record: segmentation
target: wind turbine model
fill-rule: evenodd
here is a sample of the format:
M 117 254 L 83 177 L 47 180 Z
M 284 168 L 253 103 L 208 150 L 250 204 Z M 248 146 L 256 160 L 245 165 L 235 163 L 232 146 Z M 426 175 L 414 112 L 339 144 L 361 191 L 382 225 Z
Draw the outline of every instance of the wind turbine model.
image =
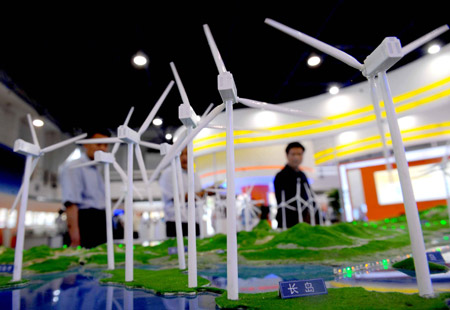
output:
M 294 211 L 297 210 L 298 216 L 298 222 L 301 223 L 303 222 L 303 216 L 302 211 L 307 208 L 310 214 L 310 222 L 312 226 L 315 226 L 315 215 L 316 211 L 314 207 L 314 199 L 308 186 L 305 186 L 306 195 L 308 196 L 307 200 L 304 200 L 301 195 L 301 183 L 300 178 L 297 178 L 296 190 L 296 194 L 291 198 L 283 204 L 283 199 L 282 202 L 283 207 Z M 285 225 L 285 209 L 282 210 L 283 218 L 283 222 Z M 293 202 L 296 202 L 297 209 L 289 205 Z M 287 227 L 283 226 L 284 230 Z M 284 196 L 284 190 L 283 193 Z
M 14 152 L 22 154 L 26 156 L 25 169 L 22 184 L 23 189 L 21 195 L 21 201 L 19 213 L 18 225 L 16 243 L 14 261 L 14 267 L 12 281 L 21 281 L 23 256 L 25 225 L 25 215 L 27 208 L 28 197 L 30 180 L 32 171 L 36 166 L 38 159 L 46 153 L 50 152 L 72 143 L 87 136 L 84 134 L 71 138 L 41 149 L 32 122 L 30 114 L 26 114 L 32 135 L 33 143 L 27 142 L 21 139 L 17 139 L 14 144 Z
M 235 83 L 232 74 L 226 69 L 208 25 L 204 23 L 203 27 L 217 68 L 219 73 L 218 78 L 218 89 L 221 97 L 226 106 L 226 149 L 227 163 L 226 167 L 227 191 L 227 291 L 228 299 L 234 300 L 238 300 L 238 275 L 237 252 L 236 219 L 235 192 L 235 186 L 234 181 L 235 173 L 234 150 L 233 123 L 233 104 L 238 102 L 252 108 L 265 109 L 292 115 L 298 115 L 302 117 L 310 117 L 325 120 L 325 119 L 293 109 L 278 106 L 271 104 L 238 97 Z
M 70 169 L 85 167 L 101 163 L 104 167 L 105 196 L 106 230 L 107 228 L 107 246 L 108 270 L 114 270 L 114 248 L 113 241 L 112 220 L 111 197 L 110 174 L 110 165 L 111 163 L 121 177 L 124 184 L 127 184 L 127 177 L 125 173 L 115 159 L 115 154 L 120 146 L 120 142 L 116 142 L 113 147 L 112 151 L 109 153 L 101 151 L 96 151 L 94 154 L 94 160 L 76 165 L 71 166 Z M 132 106 L 127 116 L 123 125 L 127 126 L 134 109 Z
M 356 69 L 361 71 L 364 76 L 370 80 L 376 77 L 381 81 L 380 85 L 385 105 L 388 123 L 392 139 L 393 148 L 399 174 L 410 236 L 412 249 L 417 276 L 417 279 L 420 295 L 426 297 L 434 295 L 425 251 L 425 247 L 418 213 L 404 148 L 390 89 L 386 72 L 406 54 L 412 50 L 444 32 L 448 30 L 448 26 L 445 25 L 435 30 L 402 48 L 399 40 L 395 37 L 386 37 L 379 46 L 365 59 L 364 64 L 359 63 L 355 58 L 327 44 L 273 20 L 266 18 L 265 23 L 333 57 Z
M 263 201 L 265 200 L 254 200 L 251 198 L 251 194 L 253 190 L 254 186 L 255 185 L 252 185 L 246 189 L 243 194 L 242 208 L 241 213 L 243 210 L 244 223 L 244 227 L 245 231 L 250 231 L 253 226 L 251 226 L 251 223 L 253 218 L 257 218 L 261 214 L 261 210 L 256 206 L 256 204 L 265 202 Z
M 137 132 L 125 125 L 118 126 L 118 138 L 109 138 L 87 139 L 76 142 L 81 144 L 92 143 L 116 143 L 118 142 L 127 144 L 127 176 L 128 174 L 127 194 L 125 202 L 125 243 L 126 247 L 125 254 L 125 282 L 133 281 L 133 202 L 133 151 L 136 150 L 136 157 L 149 198 L 149 202 L 151 202 L 152 198 L 150 190 L 150 183 L 148 180 L 140 145 L 147 147 L 154 147 L 153 143 L 141 141 L 141 136 L 147 129 L 175 82 L 171 81 Z

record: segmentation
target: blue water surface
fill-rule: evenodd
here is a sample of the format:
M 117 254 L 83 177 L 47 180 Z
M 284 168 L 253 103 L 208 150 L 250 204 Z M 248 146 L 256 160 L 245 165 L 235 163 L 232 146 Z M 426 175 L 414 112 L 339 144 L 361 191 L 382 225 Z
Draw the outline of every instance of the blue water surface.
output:
M 140 289 L 127 289 L 118 285 L 100 284 L 99 279 L 108 276 L 99 269 L 91 269 L 80 268 L 60 273 L 26 277 L 30 282 L 22 288 L 0 290 L 0 304 L 2 310 L 37 309 L 59 309 L 63 310 L 98 309 L 114 310 L 118 309 L 216 309 L 215 298 L 219 295 L 211 293 L 200 293 L 194 296 L 181 296 L 169 297 L 159 296 Z M 278 290 L 278 282 L 285 280 L 321 278 L 328 281 L 334 278 L 332 267 L 310 265 L 301 265 L 293 266 L 287 266 L 239 267 L 239 292 L 244 293 L 253 293 Z M 216 269 L 198 270 L 198 275 L 206 278 L 211 281 L 212 286 L 226 289 L 226 265 L 218 265 Z

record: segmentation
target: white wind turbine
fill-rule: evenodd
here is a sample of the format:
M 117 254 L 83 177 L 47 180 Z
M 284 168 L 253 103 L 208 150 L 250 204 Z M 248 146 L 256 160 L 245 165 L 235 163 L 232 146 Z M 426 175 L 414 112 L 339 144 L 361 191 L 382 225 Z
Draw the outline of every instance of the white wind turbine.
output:
M 42 149 L 39 144 L 36 133 L 33 126 L 30 114 L 26 114 L 32 135 L 33 143 L 27 142 L 21 139 L 17 139 L 14 144 L 14 152 L 22 154 L 26 156 L 25 168 L 21 188 L 23 188 L 21 192 L 21 199 L 18 222 L 15 252 L 14 261 L 14 265 L 12 281 L 20 281 L 22 273 L 23 254 L 25 226 L 25 215 L 27 208 L 28 197 L 30 180 L 32 171 L 36 166 L 38 159 L 46 153 L 50 152 L 65 146 L 85 137 L 87 134 L 82 134 L 77 136 L 60 142 L 46 147 Z
M 449 29 L 446 24 L 402 48 L 399 40 L 395 37 L 386 37 L 379 46 L 365 59 L 364 64 L 359 63 L 356 59 L 340 50 L 298 31 L 266 17 L 265 23 L 323 52 L 362 72 L 372 85 L 373 81 L 376 76 L 381 81 L 380 85 L 383 98 L 389 127 L 392 139 L 395 160 L 396 160 L 404 202 L 414 259 L 414 263 L 416 268 L 419 291 L 420 295 L 425 297 L 434 295 L 425 252 L 425 247 L 416 204 L 404 148 L 386 72 L 406 54 Z
M 243 199 L 242 200 L 242 208 L 241 212 L 243 212 L 244 222 L 244 227 L 245 231 L 251 231 L 254 225 L 251 226 L 252 222 L 252 219 L 258 218 L 261 213 L 261 210 L 256 206 L 257 204 L 265 202 L 263 199 L 257 200 L 253 200 L 251 196 L 252 190 L 253 192 L 254 185 L 251 185 L 246 189 L 242 195 Z
M 115 169 L 119 174 L 124 184 L 128 184 L 126 174 L 117 162 L 115 158 L 115 155 L 120 146 L 121 142 L 116 142 L 113 147 L 111 152 L 96 151 L 94 154 L 94 160 L 83 163 L 76 165 L 71 166 L 70 169 L 85 167 L 98 164 L 103 164 L 104 168 L 105 196 L 106 230 L 107 228 L 107 246 L 108 268 L 110 270 L 114 270 L 114 249 L 113 242 L 112 219 L 111 197 L 110 174 L 110 164 L 112 164 Z M 132 106 L 123 125 L 127 126 L 134 109 Z
M 134 149 L 136 153 L 136 157 L 147 192 L 150 204 L 152 200 L 150 188 L 150 183 L 148 180 L 140 145 L 147 147 L 153 148 L 155 144 L 143 141 L 141 141 L 141 135 L 146 131 L 175 82 L 171 81 L 170 82 L 137 132 L 125 125 L 118 126 L 118 138 L 109 138 L 89 139 L 78 141 L 79 144 L 96 143 L 116 143 L 118 142 L 127 144 L 127 182 L 127 194 L 125 202 L 125 243 L 126 247 L 125 254 L 125 282 L 133 281 L 133 267 L 134 263 L 133 258 L 133 158 Z
M 227 291 L 228 299 L 234 300 L 238 300 L 238 273 L 237 250 L 236 221 L 235 190 L 234 178 L 235 174 L 234 149 L 233 124 L 233 104 L 238 102 L 252 108 L 265 109 L 288 114 L 325 120 L 324 118 L 313 115 L 294 109 L 287 108 L 271 104 L 238 97 L 235 83 L 232 74 L 226 69 L 208 25 L 204 23 L 203 28 L 218 71 L 218 89 L 221 97 L 226 107 L 226 151 L 227 163 L 226 167 L 227 191 Z

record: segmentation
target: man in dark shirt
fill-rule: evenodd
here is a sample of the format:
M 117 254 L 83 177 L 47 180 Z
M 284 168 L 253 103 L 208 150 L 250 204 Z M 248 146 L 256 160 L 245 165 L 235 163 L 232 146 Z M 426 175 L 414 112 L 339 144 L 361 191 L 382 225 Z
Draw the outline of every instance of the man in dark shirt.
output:
M 283 169 L 276 174 L 274 181 L 275 194 L 278 206 L 282 203 L 282 193 L 284 190 L 285 202 L 295 196 L 297 191 L 297 182 L 300 181 L 300 188 L 301 198 L 305 201 L 311 201 L 312 197 L 307 196 L 311 192 L 306 175 L 301 171 L 299 167 L 303 159 L 303 154 L 305 150 L 304 146 L 298 142 L 291 142 L 286 148 L 287 163 Z M 289 208 L 285 208 L 286 222 L 286 228 L 292 227 L 299 222 L 299 217 L 297 209 L 297 202 L 295 200 L 289 204 Z M 276 219 L 278 223 L 278 228 L 283 228 L 283 210 L 279 207 L 277 212 Z M 303 222 L 309 223 L 311 222 L 310 215 L 308 208 L 305 208 L 302 213 Z M 318 223 L 318 218 L 315 222 Z

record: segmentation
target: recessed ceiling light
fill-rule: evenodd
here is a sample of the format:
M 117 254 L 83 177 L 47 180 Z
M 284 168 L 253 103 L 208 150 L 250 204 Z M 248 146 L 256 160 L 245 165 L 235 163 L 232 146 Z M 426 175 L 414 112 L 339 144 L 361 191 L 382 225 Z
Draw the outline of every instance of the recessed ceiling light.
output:
M 437 44 L 433 44 L 429 46 L 427 52 L 430 54 L 435 54 L 439 52 L 440 50 L 440 46 Z
M 307 62 L 310 67 L 314 67 L 320 64 L 321 62 L 321 58 L 318 56 L 314 55 L 310 57 L 309 57 L 307 61 Z
M 163 122 L 164 121 L 160 118 L 155 118 L 152 123 L 153 123 L 153 125 L 157 126 L 161 126 Z
M 149 63 L 149 60 L 147 55 L 141 51 L 139 51 L 134 55 L 132 59 L 132 63 L 134 67 L 139 69 L 143 68 L 147 68 Z
M 39 119 L 34 119 L 36 120 L 32 120 L 34 121 L 32 122 L 35 127 L 41 127 L 45 124 L 44 123 L 43 121 Z
M 331 88 L 330 86 L 329 93 L 333 95 L 340 93 L 339 92 L 339 88 L 336 86 L 332 86 Z
M 171 133 L 167 133 L 165 136 L 166 140 L 171 140 L 173 136 L 172 135 Z

